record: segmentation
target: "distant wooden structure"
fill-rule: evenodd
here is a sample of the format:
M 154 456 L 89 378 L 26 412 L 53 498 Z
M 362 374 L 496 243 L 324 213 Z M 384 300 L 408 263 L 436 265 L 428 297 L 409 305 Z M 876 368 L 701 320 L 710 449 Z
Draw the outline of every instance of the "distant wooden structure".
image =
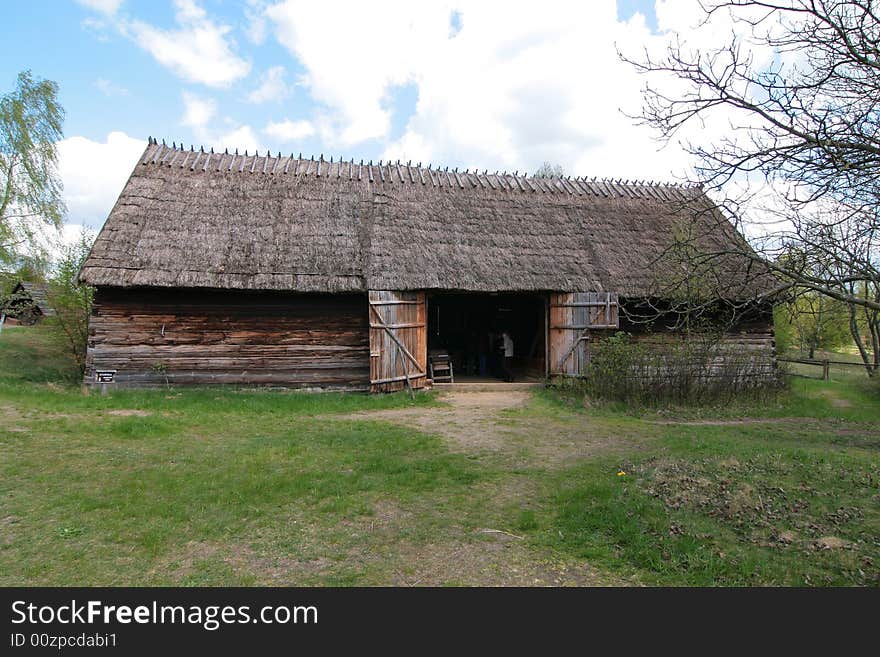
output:
M 151 139 L 109 216 L 81 272 L 81 280 L 97 288 L 89 335 L 86 382 L 96 369 L 116 370 L 119 385 L 227 384 L 390 391 L 421 388 L 429 384 L 428 350 L 440 349 L 462 362 L 476 339 L 508 329 L 513 336 L 516 360 L 543 376 L 580 374 L 589 359 L 590 340 L 622 328 L 638 334 L 645 327 L 626 323 L 624 308 L 654 298 L 656 278 L 655 264 L 682 223 L 687 221 L 713 251 L 742 239 L 697 187 L 621 181 L 450 170 L 399 162 L 370 163 L 294 156 L 243 154 L 169 146 Z M 732 336 L 766 359 L 773 356 L 772 315 L 767 305 L 746 326 L 734 327 Z M 724 272 L 725 295 L 738 300 L 753 294 L 743 270 Z M 457 362 L 456 381 L 467 373 Z
M 47 317 L 55 316 L 55 312 L 48 301 L 48 292 L 46 284 L 23 281 L 19 281 L 4 301 L 2 311 L 7 318 L 11 318 L 24 325 L 32 325 Z

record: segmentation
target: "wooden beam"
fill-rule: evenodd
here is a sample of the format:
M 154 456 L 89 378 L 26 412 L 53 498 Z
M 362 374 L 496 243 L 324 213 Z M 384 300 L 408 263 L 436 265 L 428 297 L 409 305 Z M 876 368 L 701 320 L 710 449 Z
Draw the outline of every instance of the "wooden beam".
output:
M 422 328 L 427 327 L 425 323 L 414 322 L 412 323 L 405 323 L 383 324 L 378 324 L 370 323 L 370 328 L 386 328 L 390 329 L 409 328 Z
M 393 383 L 403 381 L 407 378 L 407 375 L 398 376 L 371 381 L 371 385 L 379 385 L 389 383 Z M 426 377 L 427 375 L 423 373 L 417 373 L 408 375 L 410 379 L 418 379 Z

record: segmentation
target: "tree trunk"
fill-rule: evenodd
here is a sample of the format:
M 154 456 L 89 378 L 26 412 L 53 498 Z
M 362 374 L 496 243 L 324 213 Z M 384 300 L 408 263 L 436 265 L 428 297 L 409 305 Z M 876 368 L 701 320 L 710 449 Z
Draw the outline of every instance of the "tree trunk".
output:
M 869 355 L 863 342 L 857 319 L 857 308 L 854 304 L 849 304 L 850 318 L 850 332 L 857 347 L 869 377 L 873 377 L 876 371 L 876 367 L 877 355 L 876 350 L 873 355 Z

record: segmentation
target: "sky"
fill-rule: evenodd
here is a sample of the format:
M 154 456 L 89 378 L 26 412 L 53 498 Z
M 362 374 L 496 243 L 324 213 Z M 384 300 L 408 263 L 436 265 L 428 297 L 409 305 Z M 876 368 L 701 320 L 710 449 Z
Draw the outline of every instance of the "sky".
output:
M 34 0 L 4 5 L 4 38 L 0 47 L 0 94 L 13 88 L 18 71 L 30 68 L 35 76 L 57 81 L 66 115 L 59 165 L 68 212 L 65 235 L 77 234 L 81 227 L 100 228 L 150 136 L 187 145 L 374 160 L 389 159 L 471 168 L 532 172 L 545 161 L 562 166 L 567 174 L 667 181 L 686 175 L 690 162 L 680 145 L 661 147 L 651 131 L 626 116 L 639 112 L 645 80 L 618 58 L 618 50 L 636 56 L 645 50 L 659 53 L 670 38 L 688 36 L 701 15 L 696 0 L 543 0 L 539 3 L 516 0 L 385 0 L 378 2 L 299 0 Z

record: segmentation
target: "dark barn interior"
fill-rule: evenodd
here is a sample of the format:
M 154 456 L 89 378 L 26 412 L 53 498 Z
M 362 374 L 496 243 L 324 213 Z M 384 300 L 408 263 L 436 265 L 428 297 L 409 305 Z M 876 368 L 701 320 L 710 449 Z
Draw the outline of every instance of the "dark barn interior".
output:
M 486 294 L 434 293 L 428 297 L 428 356 L 442 352 L 450 356 L 456 381 L 488 379 L 497 380 L 504 378 L 502 358 L 502 333 L 507 331 L 513 341 L 514 355 L 511 368 L 514 380 L 540 379 L 545 376 L 546 322 L 546 300 L 543 295 L 508 293 Z

